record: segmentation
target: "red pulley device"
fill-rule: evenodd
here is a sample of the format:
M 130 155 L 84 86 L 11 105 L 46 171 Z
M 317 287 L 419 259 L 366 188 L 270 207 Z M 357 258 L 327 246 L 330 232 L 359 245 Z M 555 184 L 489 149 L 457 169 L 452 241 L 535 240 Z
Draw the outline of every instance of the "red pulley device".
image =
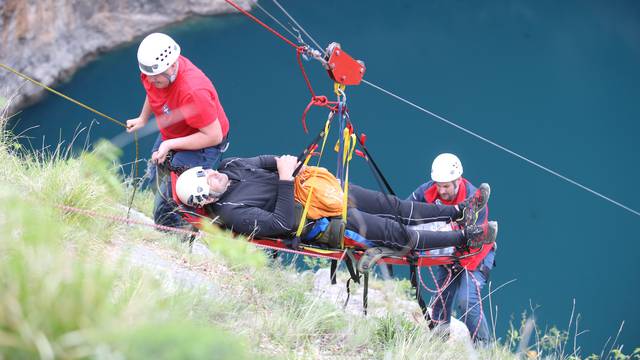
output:
M 327 49 L 326 67 L 330 77 L 336 82 L 342 85 L 359 85 L 364 75 L 366 69 L 362 61 L 353 59 L 353 58 L 341 49 L 340 44 L 334 42 L 329 45 Z

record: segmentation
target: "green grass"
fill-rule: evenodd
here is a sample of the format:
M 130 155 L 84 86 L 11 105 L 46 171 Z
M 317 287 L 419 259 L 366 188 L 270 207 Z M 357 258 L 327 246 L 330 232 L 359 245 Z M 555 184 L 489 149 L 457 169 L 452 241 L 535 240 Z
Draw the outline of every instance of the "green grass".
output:
M 0 247 L 0 359 L 148 359 L 234 359 L 253 358 L 456 359 L 468 357 L 474 351 L 456 342 L 448 342 L 407 315 L 394 310 L 392 299 L 410 299 L 408 281 L 371 279 L 371 288 L 386 292 L 383 303 L 371 305 L 390 309 L 387 315 L 380 318 L 348 314 L 339 306 L 318 298 L 313 293 L 313 274 L 274 262 L 242 237 L 232 237 L 228 232 L 213 228 L 201 239 L 212 252 L 212 256 L 192 255 L 180 235 L 163 233 L 146 227 L 126 225 L 123 221 L 111 221 L 100 216 L 125 216 L 131 193 L 130 181 L 119 176 L 118 149 L 107 143 L 101 143 L 77 156 L 61 150 L 50 153 L 25 153 L 6 132 L 0 142 Z M 141 247 L 185 271 L 205 278 L 215 287 L 215 294 L 179 286 L 167 287 L 165 276 L 152 268 L 132 265 L 129 258 L 136 247 Z M 479 359 L 516 359 L 514 352 L 523 332 L 514 327 L 504 343 L 478 350 Z M 552 332 L 537 335 L 537 343 L 545 358 L 567 358 L 556 350 L 566 338 Z M 151 213 L 153 194 L 146 190 L 137 192 L 133 206 L 147 215 Z M 59 204 L 90 210 L 98 216 L 88 216 L 60 209 Z M 326 267 L 326 261 L 306 261 L 310 268 Z M 630 355 L 618 354 L 619 359 L 638 358 L 640 350 Z
M 115 174 L 117 152 L 105 143 L 78 157 L 64 156 L 59 152 L 52 154 L 18 154 L 14 146 L 5 142 L 0 145 L 0 159 L 4 164 L 0 173 L 0 260 L 0 358 L 15 359 L 146 358 L 151 357 L 165 359 L 207 358 L 209 353 L 223 359 L 249 358 L 243 339 L 226 332 L 214 324 L 201 322 L 192 312 L 193 298 L 199 294 L 186 291 L 167 292 L 153 274 L 140 270 L 125 270 L 124 259 L 109 260 L 109 245 L 116 235 L 135 242 L 140 240 L 126 237 L 127 230 L 122 223 L 89 217 L 60 209 L 59 204 L 90 210 L 101 215 L 122 215 L 120 204 L 125 192 L 122 182 Z M 131 235 L 149 235 L 151 230 L 132 231 Z

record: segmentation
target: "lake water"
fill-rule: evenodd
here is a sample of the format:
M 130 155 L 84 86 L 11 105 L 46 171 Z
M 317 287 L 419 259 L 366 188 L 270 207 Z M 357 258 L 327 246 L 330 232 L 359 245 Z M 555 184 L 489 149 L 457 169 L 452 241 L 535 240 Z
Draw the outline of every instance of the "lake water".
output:
M 640 209 L 640 194 L 634 186 L 639 176 L 640 86 L 640 1 L 559 1 L 509 0 L 485 2 L 467 1 L 332 1 L 317 2 L 282 0 L 282 4 L 323 46 L 337 40 L 348 53 L 367 62 L 366 79 L 392 91 L 452 121 L 637 210 Z M 640 311 L 637 307 L 640 239 L 640 217 L 373 89 L 364 85 L 347 89 L 351 118 L 359 130 L 368 134 L 368 147 L 398 194 L 406 196 L 426 178 L 431 161 L 439 152 L 456 152 L 464 164 L 465 176 L 475 183 L 488 182 L 492 184 L 491 217 L 501 222 L 496 267 L 492 274 L 492 289 L 516 279 L 491 296 L 498 336 L 504 337 L 511 316 L 519 323 L 521 313 L 534 307 L 539 326 L 567 327 L 574 299 L 580 316 L 579 330 L 590 330 L 577 338 L 584 351 L 600 353 L 608 337 L 615 337 L 621 322 L 626 322 L 617 343 L 623 343 L 627 352 L 640 345 Z M 220 95 L 232 128 L 230 155 L 249 156 L 259 153 L 298 153 L 312 137 L 301 130 L 300 117 L 309 97 L 291 48 L 241 15 L 197 19 L 165 30 L 182 45 L 183 53 L 211 77 Z M 122 121 L 138 115 L 144 96 L 135 62 L 137 42 L 111 51 L 83 68 L 57 89 Z M 53 95 L 17 115 L 17 132 L 35 125 L 40 126 L 27 132 L 36 148 L 62 140 L 70 141 L 75 127 L 89 125 L 96 116 Z M 332 89 L 327 75 L 315 61 L 305 64 L 317 92 L 329 95 Z M 99 118 L 100 125 L 92 125 L 91 138 L 121 139 L 122 128 Z M 361 158 L 352 162 L 352 181 L 375 188 L 376 184 Z M 307 120 L 314 134 L 327 116 L 324 110 L 313 109 Z M 130 135 L 124 147 L 123 163 L 134 159 Z M 148 155 L 154 135 L 141 138 L 142 152 Z M 263 0 L 263 5 L 285 20 L 272 3 Z

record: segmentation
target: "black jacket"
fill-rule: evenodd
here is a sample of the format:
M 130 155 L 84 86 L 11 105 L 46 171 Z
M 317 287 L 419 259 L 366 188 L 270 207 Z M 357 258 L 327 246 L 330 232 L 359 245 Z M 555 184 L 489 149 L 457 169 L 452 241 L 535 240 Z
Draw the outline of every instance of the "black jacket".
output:
M 262 237 L 288 236 L 295 231 L 294 227 L 297 222 L 295 218 L 294 181 L 284 181 L 279 179 L 275 157 L 270 154 L 251 158 L 229 158 L 222 161 L 219 167 L 218 171 L 227 175 L 232 182 L 226 191 L 216 203 L 207 206 L 207 211 L 219 217 L 225 227 L 237 232 Z

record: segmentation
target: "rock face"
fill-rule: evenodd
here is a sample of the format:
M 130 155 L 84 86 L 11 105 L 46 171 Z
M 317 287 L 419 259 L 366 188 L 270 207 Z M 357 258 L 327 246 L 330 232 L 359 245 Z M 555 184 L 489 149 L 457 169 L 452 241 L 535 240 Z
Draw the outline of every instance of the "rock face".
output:
M 223 0 L 175 0 L 171 1 L 151 0 L 136 1 L 118 0 L 89 1 L 85 0 L 40 0 L 36 1 L 14 0 L 0 0 L 0 62 L 16 69 L 47 85 L 51 85 L 74 72 L 79 66 L 92 59 L 95 55 L 166 25 L 180 21 L 194 15 L 211 15 L 236 11 Z M 5 97 L 14 96 L 11 105 L 13 109 L 37 97 L 44 90 L 34 85 L 22 83 L 26 81 L 4 69 L 0 69 L 0 95 Z M 247 10 L 255 0 L 234 0 Z

